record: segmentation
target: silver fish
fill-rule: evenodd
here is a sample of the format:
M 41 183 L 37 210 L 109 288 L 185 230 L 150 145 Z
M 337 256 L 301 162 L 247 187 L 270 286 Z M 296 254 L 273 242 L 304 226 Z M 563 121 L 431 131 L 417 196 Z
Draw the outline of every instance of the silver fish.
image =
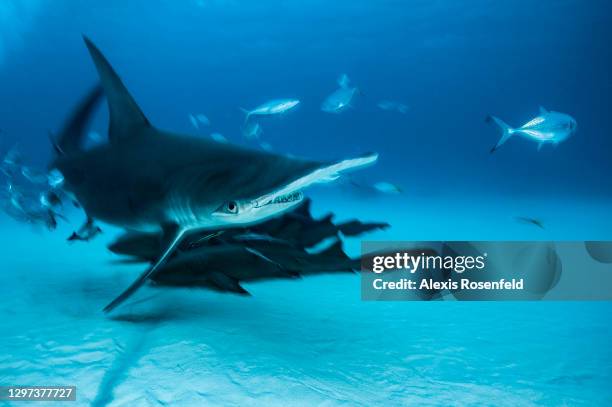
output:
M 194 117 L 203 125 L 206 126 L 210 125 L 210 121 L 207 116 L 206 116 L 203 114 L 198 114 Z
M 262 149 L 262 150 L 270 152 L 273 149 L 271 144 L 267 142 L 260 142 L 260 144 L 259 144 Z
M 190 122 L 192 125 L 196 130 L 199 129 L 199 124 L 197 119 L 191 114 L 189 114 L 189 118 Z
M 381 182 L 374 183 L 373 188 L 380 192 L 388 194 L 398 194 L 402 192 L 402 189 L 398 186 L 394 184 L 389 182 L 381 181 Z
M 245 114 L 245 124 L 251 116 L 261 116 L 282 114 L 287 112 L 295 108 L 300 102 L 298 99 L 275 99 L 266 102 L 262 104 L 251 110 L 245 109 L 241 109 Z
M 217 132 L 213 132 L 210 136 L 215 142 L 222 143 L 228 143 L 228 140 L 221 134 Z
M 495 146 L 491 149 L 491 153 L 495 151 L 509 139 L 513 135 L 518 135 L 530 140 L 538 143 L 538 152 L 544 143 L 549 143 L 555 146 L 559 143 L 565 140 L 575 133 L 577 129 L 577 124 L 574 118 L 566 114 L 547 110 L 540 106 L 540 114 L 523 125 L 517 128 L 513 128 L 497 117 L 492 116 L 488 116 L 486 122 L 493 122 L 498 126 L 502 133 L 501 137 Z
M 399 102 L 387 100 L 383 100 L 379 102 L 378 102 L 377 106 L 382 110 L 389 111 L 396 111 L 400 113 L 405 114 L 408 112 L 409 108 L 407 105 Z
M 339 88 L 327 97 L 321 104 L 321 110 L 325 112 L 337 114 L 342 112 L 352 106 L 351 103 L 359 91 L 357 87 L 351 87 L 349 79 L 347 75 L 343 73 L 337 81 Z

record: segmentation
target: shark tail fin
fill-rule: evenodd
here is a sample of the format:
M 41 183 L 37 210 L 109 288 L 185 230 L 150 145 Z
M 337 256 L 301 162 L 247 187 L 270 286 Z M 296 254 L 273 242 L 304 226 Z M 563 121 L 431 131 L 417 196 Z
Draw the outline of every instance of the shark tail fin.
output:
M 132 134 L 138 134 L 134 131 L 151 125 L 111 65 L 100 51 L 89 38 L 83 36 L 84 40 L 98 72 L 102 86 L 107 97 L 110 117 L 109 134 L 109 139 L 111 143 L 115 142 L 120 139 L 128 137 Z
M 490 152 L 493 153 L 510 138 L 514 131 L 514 129 L 500 119 L 496 117 L 490 115 L 486 117 L 486 122 L 489 123 L 493 122 L 501 129 L 502 135 L 496 145 L 492 148 Z
M 82 143 L 85 136 L 85 129 L 92 117 L 94 109 L 97 104 L 100 100 L 103 94 L 103 90 L 100 85 L 96 85 L 82 100 L 72 113 L 59 134 L 57 141 L 53 143 L 55 151 L 59 151 L 62 155 L 80 151 L 82 147 Z

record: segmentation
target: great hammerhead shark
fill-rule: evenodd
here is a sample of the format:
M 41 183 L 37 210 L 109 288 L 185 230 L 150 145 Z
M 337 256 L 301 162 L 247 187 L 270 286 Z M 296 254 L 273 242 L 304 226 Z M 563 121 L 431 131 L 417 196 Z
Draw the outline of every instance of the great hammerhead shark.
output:
M 100 220 L 129 230 L 162 232 L 162 250 L 158 259 L 128 288 L 103 309 L 107 313 L 117 307 L 157 273 L 187 236 L 207 230 L 218 230 L 257 224 L 291 210 L 304 199 L 302 190 L 311 184 L 331 181 L 339 177 L 342 172 L 372 164 L 379 157 L 374 153 L 333 163 L 296 159 L 274 154 L 177 134 L 155 128 L 145 116 L 113 68 L 99 50 L 88 38 L 83 37 L 97 70 L 108 105 L 110 115 L 107 144 L 84 150 L 75 145 L 74 138 L 60 139 L 56 146 L 57 155 L 50 167 L 60 171 L 64 178 L 64 188 L 73 194 L 90 219 Z

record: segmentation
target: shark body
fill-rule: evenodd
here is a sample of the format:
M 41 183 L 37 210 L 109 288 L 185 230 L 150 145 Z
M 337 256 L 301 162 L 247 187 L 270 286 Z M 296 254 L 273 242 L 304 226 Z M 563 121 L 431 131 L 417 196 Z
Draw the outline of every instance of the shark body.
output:
M 225 229 L 259 223 L 284 213 L 299 204 L 303 199 L 302 189 L 314 183 L 327 182 L 336 179 L 342 172 L 374 163 L 378 155 L 373 154 L 333 163 L 294 159 L 278 155 L 181 135 L 158 129 L 152 126 L 105 57 L 88 38 L 84 39 L 99 75 L 103 91 L 107 99 L 110 117 L 108 143 L 86 150 L 79 148 L 76 137 L 61 137 L 54 147 L 58 155 L 50 167 L 60 171 L 64 179 L 64 189 L 73 194 L 90 219 L 100 220 L 126 229 L 147 232 L 160 232 L 162 249 L 159 256 L 137 280 L 104 309 L 108 313 L 122 303 L 159 271 L 186 236 L 206 230 Z

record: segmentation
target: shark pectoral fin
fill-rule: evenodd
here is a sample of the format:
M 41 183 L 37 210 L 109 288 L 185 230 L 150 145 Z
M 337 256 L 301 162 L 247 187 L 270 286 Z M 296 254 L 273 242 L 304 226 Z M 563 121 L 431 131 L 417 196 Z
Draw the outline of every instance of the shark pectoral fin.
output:
M 90 39 L 84 36 L 84 40 L 98 72 L 102 86 L 108 102 L 110 118 L 109 131 L 109 139 L 111 143 L 124 138 L 139 134 L 139 130 L 150 126 L 149 122 L 133 98 L 130 94 L 113 68 L 97 47 L 92 43 Z
M 143 273 L 122 293 L 104 308 L 104 312 L 108 313 L 121 304 L 136 292 L 141 286 L 145 284 L 148 279 L 154 276 L 165 263 L 181 242 L 186 232 L 187 231 L 174 224 L 164 228 L 164 234 L 162 240 L 162 247 L 165 248 L 163 253 L 155 263 Z
M 265 255 L 259 251 L 250 247 L 245 246 L 245 250 L 250 253 L 260 258 L 261 259 L 274 265 L 281 269 L 282 267 L 280 263 Z
M 538 153 L 540 151 L 544 143 L 539 143 L 537 149 Z

